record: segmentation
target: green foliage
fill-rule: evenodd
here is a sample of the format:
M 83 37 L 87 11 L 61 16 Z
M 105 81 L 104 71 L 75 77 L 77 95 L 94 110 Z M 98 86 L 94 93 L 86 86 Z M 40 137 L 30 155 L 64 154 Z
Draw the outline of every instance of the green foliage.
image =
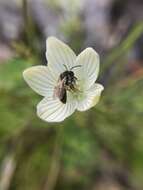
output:
M 142 180 L 143 176 L 143 143 L 142 139 L 143 135 L 143 130 L 142 126 L 143 120 L 143 104 L 142 100 L 143 94 L 143 79 L 141 75 L 137 76 L 133 75 L 126 75 L 125 69 L 120 69 L 118 64 L 115 64 L 116 75 L 110 77 L 110 83 L 106 86 L 100 101 L 96 107 L 86 112 L 82 113 L 77 112 L 60 124 L 49 124 L 42 121 L 36 116 L 36 105 L 41 98 L 32 91 L 25 83 L 22 77 L 22 73 L 24 69 L 32 65 L 34 58 L 29 59 L 23 58 L 16 58 L 0 65 L 0 138 L 2 143 L 0 145 L 0 160 L 2 161 L 5 157 L 7 146 L 9 146 L 9 142 L 14 142 L 11 151 L 15 154 L 17 166 L 12 179 L 11 190 L 34 190 L 43 189 L 49 174 L 50 169 L 55 157 L 60 159 L 56 163 L 59 168 L 56 186 L 56 189 L 89 189 L 91 182 L 96 181 L 97 170 L 107 170 L 107 167 L 113 170 L 124 168 L 125 164 L 132 173 L 128 176 L 132 184 L 138 184 L 143 188 Z M 110 68 L 112 64 L 119 57 L 124 58 L 123 53 L 130 49 L 142 30 L 142 25 L 136 27 L 126 40 L 110 54 L 108 59 L 104 61 L 105 66 L 101 72 L 103 76 L 105 70 Z M 55 144 L 62 153 L 55 151 Z M 54 157 L 54 150 L 57 154 Z M 73 45 L 76 49 L 77 45 Z M 60 137 L 57 137 L 60 132 Z

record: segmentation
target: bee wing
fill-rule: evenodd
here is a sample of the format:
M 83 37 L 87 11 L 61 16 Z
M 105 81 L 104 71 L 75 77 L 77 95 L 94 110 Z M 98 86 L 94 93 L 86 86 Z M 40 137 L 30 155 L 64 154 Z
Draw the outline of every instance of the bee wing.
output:
M 55 87 L 54 92 L 54 99 L 56 97 L 60 99 L 61 101 L 61 102 L 65 104 L 67 99 L 67 95 L 66 90 L 64 87 L 64 78 L 63 80 L 58 82 L 60 83 Z
M 56 98 L 60 98 L 58 99 L 60 100 L 64 103 L 66 103 L 67 97 L 66 90 L 63 88 L 61 88 L 57 86 L 56 88 L 55 86 L 54 92 L 54 96 L 53 94 L 54 99 Z

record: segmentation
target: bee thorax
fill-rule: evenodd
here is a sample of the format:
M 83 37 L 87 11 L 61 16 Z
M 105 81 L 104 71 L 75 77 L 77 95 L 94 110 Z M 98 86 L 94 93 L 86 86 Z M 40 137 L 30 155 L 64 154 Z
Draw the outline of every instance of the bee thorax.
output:
M 60 76 L 60 79 L 63 80 L 64 80 L 64 85 L 65 89 L 71 91 L 69 90 L 74 90 L 75 89 L 76 81 L 76 77 L 75 77 L 73 72 L 71 71 L 67 71 L 63 72 Z

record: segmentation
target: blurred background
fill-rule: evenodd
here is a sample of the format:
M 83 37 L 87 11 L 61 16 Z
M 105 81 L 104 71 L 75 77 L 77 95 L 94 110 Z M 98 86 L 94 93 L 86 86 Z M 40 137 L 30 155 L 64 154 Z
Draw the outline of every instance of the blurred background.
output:
M 143 190 L 143 0 L 128 0 L 124 1 L 120 0 L 0 0 L 0 190 Z M 36 115 L 36 105 L 43 98 L 39 96 L 29 88 L 22 78 L 22 73 L 25 68 L 35 65 L 46 64 L 45 53 L 45 40 L 50 35 L 55 36 L 70 45 L 77 54 L 85 48 L 89 46 L 93 47 L 100 55 L 101 60 L 100 75 L 97 81 L 104 85 L 105 89 L 97 106 L 86 112 L 77 112 L 63 122 L 58 124 L 51 124 L 41 121 Z

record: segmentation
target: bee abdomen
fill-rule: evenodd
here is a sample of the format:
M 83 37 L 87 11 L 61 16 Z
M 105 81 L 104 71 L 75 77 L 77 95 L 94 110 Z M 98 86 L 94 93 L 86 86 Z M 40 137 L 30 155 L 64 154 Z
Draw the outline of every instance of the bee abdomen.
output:
M 65 104 L 66 104 L 67 100 L 67 93 L 65 89 L 64 89 L 62 93 L 62 96 L 60 97 L 60 101 Z

